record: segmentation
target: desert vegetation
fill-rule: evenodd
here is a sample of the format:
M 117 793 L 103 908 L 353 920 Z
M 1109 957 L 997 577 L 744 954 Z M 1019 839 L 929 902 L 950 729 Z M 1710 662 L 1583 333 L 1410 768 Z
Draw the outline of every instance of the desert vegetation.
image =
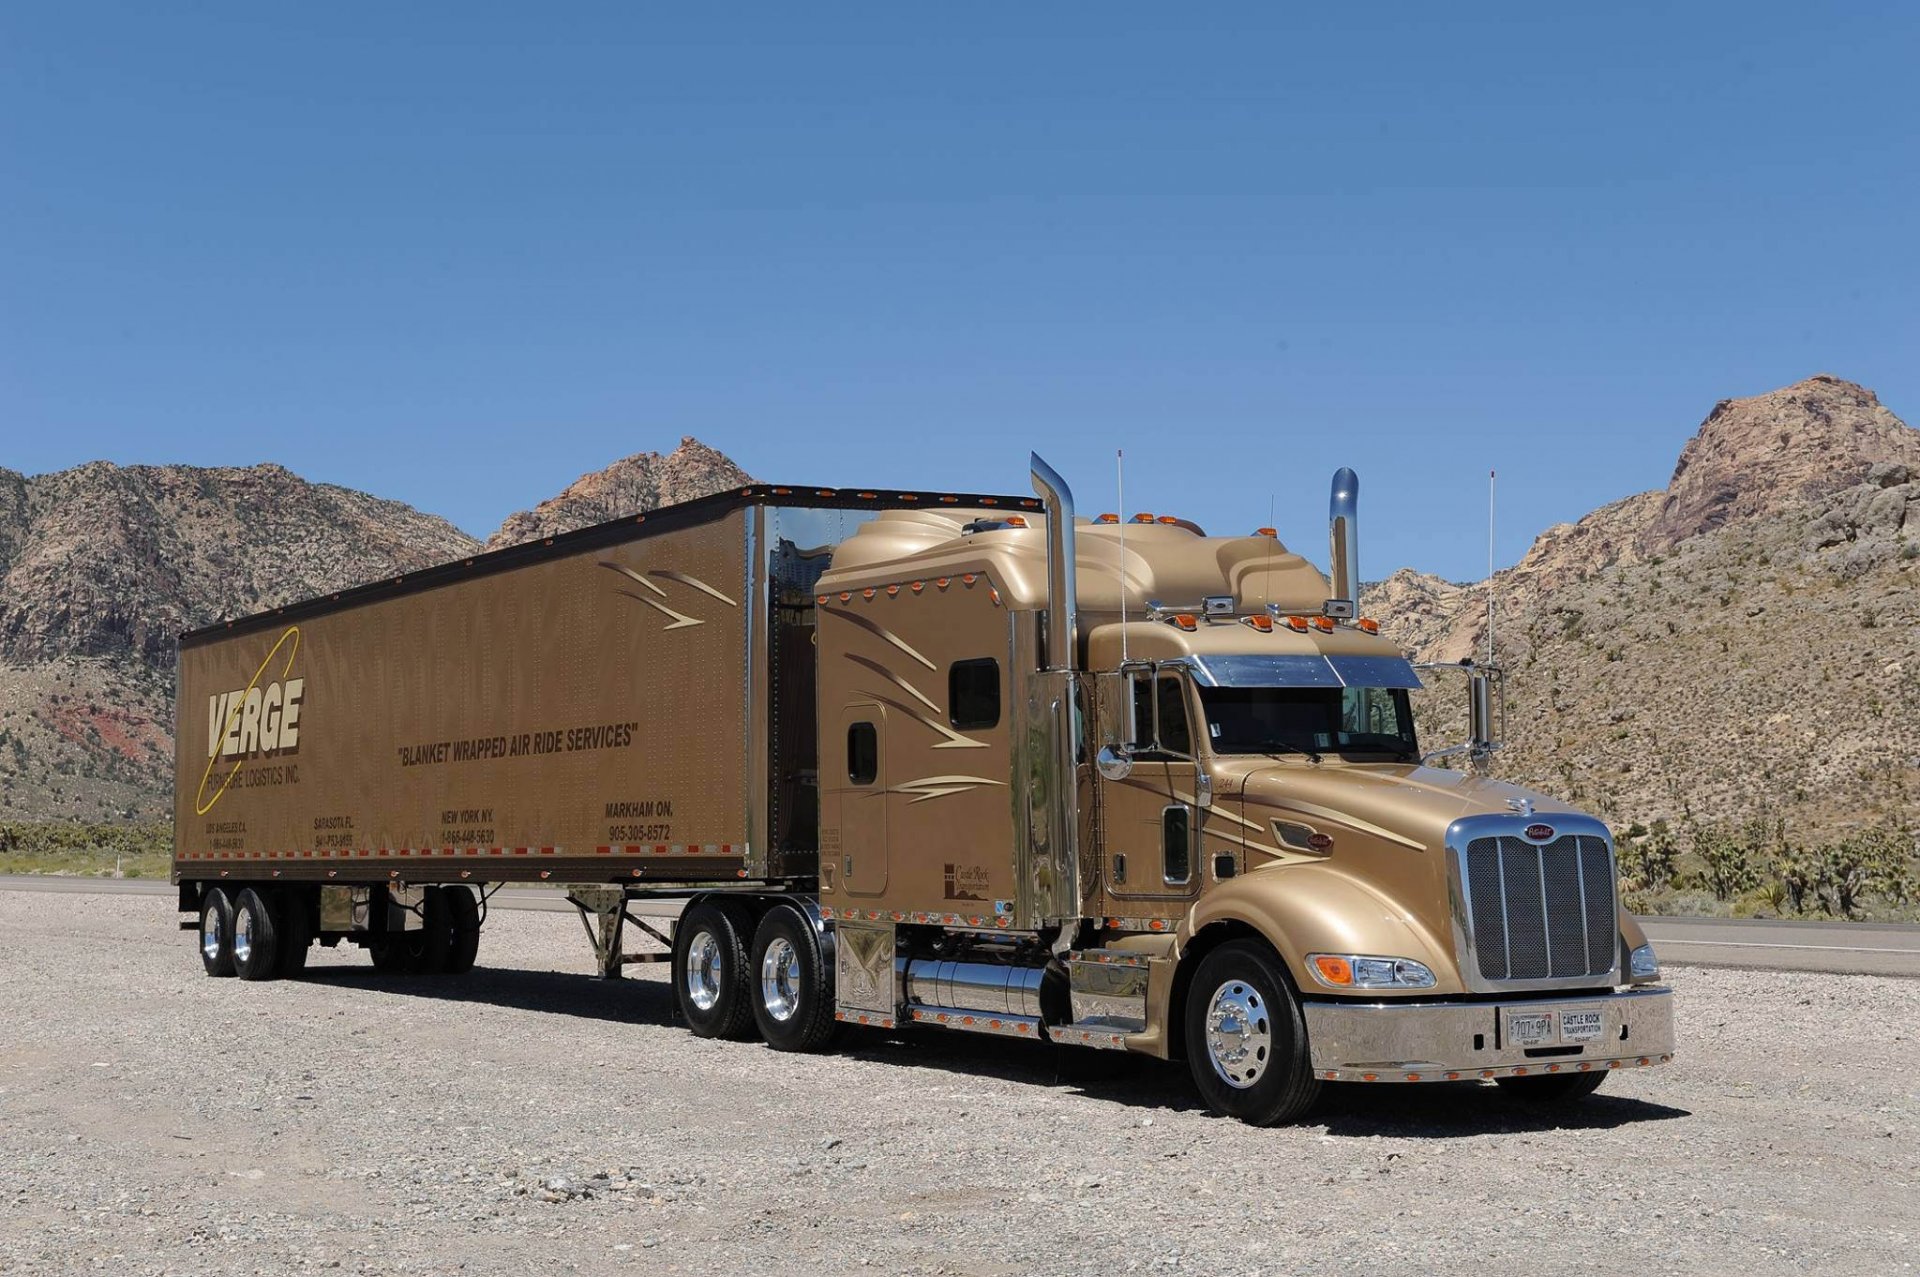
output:
M 1796 839 L 1786 820 L 1761 816 L 1738 823 L 1701 822 L 1688 817 L 1676 830 L 1665 821 L 1633 825 L 1619 833 L 1617 842 L 1622 891 L 1627 908 L 1642 914 L 1718 914 L 1748 917 L 1819 917 L 1839 919 L 1912 920 L 1920 915 L 1920 836 L 1908 827 L 1885 825 L 1856 829 L 1817 842 Z

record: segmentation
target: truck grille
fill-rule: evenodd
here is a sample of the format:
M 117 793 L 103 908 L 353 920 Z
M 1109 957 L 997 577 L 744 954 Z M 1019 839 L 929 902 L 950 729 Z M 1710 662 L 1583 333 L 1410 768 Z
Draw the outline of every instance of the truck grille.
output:
M 1564 979 L 1604 976 L 1615 961 L 1616 925 L 1612 855 L 1607 841 L 1601 837 L 1566 835 L 1541 845 L 1516 836 L 1475 838 L 1468 843 L 1463 864 L 1471 941 L 1481 978 L 1489 981 Z

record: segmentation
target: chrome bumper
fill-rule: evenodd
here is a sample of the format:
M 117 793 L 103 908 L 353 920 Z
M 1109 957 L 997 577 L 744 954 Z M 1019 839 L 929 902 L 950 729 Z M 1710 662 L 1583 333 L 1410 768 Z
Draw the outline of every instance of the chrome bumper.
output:
M 1313 1068 L 1321 1079 L 1340 1081 L 1426 1082 L 1649 1066 L 1670 1061 L 1674 1050 L 1672 994 L 1666 987 L 1645 987 L 1580 998 L 1516 998 L 1485 1003 L 1307 1002 L 1303 1004 Z M 1554 1035 L 1531 1046 L 1505 1040 L 1509 1013 L 1554 1013 Z M 1596 1038 L 1568 1044 L 1559 1037 L 1560 1012 L 1600 1011 L 1602 1028 Z

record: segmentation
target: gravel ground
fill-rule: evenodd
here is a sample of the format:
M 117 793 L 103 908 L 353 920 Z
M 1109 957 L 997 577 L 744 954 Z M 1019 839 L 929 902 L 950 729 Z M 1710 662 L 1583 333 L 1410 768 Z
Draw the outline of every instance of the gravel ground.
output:
M 357 950 L 318 951 L 309 978 L 288 984 L 210 981 L 164 903 L 139 897 L 0 895 L 0 1271 L 170 1273 L 792 1272 L 1378 1274 L 1632 1271 L 1760 1274 L 1913 1272 L 1920 1236 L 1920 980 L 1678 969 L 1683 1052 L 1670 1067 L 1616 1076 L 1584 1107 L 1532 1111 L 1481 1085 L 1335 1089 L 1305 1126 L 1260 1132 L 1206 1115 L 1177 1070 L 1148 1061 L 959 1035 L 855 1036 L 827 1057 L 782 1056 L 755 1044 L 701 1042 L 675 1027 L 660 967 L 618 986 L 595 983 L 579 923 L 563 914 L 495 913 L 471 976 L 383 979 Z

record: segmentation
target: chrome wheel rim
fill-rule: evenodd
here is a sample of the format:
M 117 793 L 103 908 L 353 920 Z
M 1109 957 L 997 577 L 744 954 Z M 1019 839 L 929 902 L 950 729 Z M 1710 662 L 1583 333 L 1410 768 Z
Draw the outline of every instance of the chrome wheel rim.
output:
M 784 1022 L 793 1018 L 799 1003 L 799 957 L 794 945 L 784 937 L 775 937 L 768 945 L 762 959 L 760 977 L 763 1006 L 775 1021 Z
M 724 974 L 720 946 L 716 937 L 709 931 L 703 930 L 696 935 L 689 946 L 685 974 L 686 993 L 693 1006 L 702 1011 L 711 1010 L 719 1000 L 722 980 Z
M 243 907 L 236 907 L 233 930 L 233 955 L 236 965 L 244 967 L 250 962 L 254 939 L 251 911 Z
M 218 963 L 223 945 L 220 914 L 218 909 L 210 907 L 203 911 L 203 918 L 201 930 L 201 946 L 204 960 L 209 963 Z
M 1257 1084 L 1265 1072 L 1272 1055 L 1272 1027 L 1269 1009 L 1263 994 L 1244 981 L 1231 979 L 1215 990 L 1207 1005 L 1205 1038 L 1211 1065 L 1219 1078 L 1234 1089 L 1247 1089 Z

